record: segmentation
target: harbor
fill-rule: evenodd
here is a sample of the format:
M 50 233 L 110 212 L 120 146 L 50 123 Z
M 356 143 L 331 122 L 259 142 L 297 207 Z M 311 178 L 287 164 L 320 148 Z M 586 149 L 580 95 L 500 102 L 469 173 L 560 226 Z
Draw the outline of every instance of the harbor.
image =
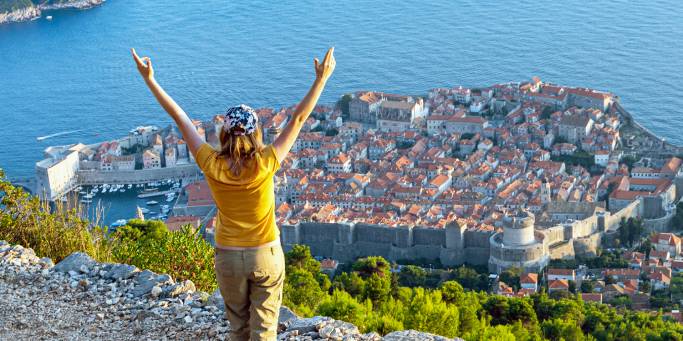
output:
M 73 191 L 59 198 L 61 203 L 75 202 L 83 206 L 88 213 L 88 217 L 101 225 L 105 225 L 114 228 L 125 225 L 127 220 L 141 216 L 148 220 L 166 220 L 172 213 L 173 208 L 182 190 L 183 186 L 195 179 L 189 179 L 182 180 L 165 180 L 141 184 L 114 185 L 110 184 L 77 186 Z

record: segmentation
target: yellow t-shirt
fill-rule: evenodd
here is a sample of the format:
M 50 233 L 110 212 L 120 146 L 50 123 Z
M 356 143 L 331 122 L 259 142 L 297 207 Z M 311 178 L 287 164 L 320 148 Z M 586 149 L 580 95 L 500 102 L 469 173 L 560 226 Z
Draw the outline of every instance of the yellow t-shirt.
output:
M 218 152 L 205 142 L 199 149 L 196 156 L 196 162 L 204 174 L 217 207 L 215 238 L 217 244 L 224 246 L 247 247 L 257 246 L 279 239 L 279 232 L 275 220 L 275 201 L 273 175 L 279 169 L 280 165 L 272 145 L 267 145 L 253 163 L 246 165 L 239 176 L 235 176 L 229 169 L 225 159 L 218 156 Z

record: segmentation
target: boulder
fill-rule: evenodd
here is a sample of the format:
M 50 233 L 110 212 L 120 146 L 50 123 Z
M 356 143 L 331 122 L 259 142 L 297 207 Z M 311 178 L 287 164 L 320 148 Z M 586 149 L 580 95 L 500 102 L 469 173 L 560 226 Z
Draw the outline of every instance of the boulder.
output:
M 310 332 L 317 331 L 323 327 L 329 322 L 333 320 L 329 317 L 317 316 L 313 316 L 315 317 L 298 319 L 291 322 L 287 329 L 288 333 L 295 330 L 301 334 Z
M 284 330 L 288 328 L 291 323 L 299 318 L 293 311 L 288 308 L 284 306 L 281 306 L 279 313 L 279 318 L 278 322 L 279 326 L 279 329 Z
M 91 269 L 96 263 L 90 256 L 84 253 L 79 252 L 75 252 L 70 255 L 54 266 L 54 271 L 62 272 L 63 273 L 67 273 L 70 271 L 79 272 L 83 268 Z
M 219 289 L 216 289 L 212 295 L 208 298 L 208 304 L 216 306 L 217 308 L 221 310 L 225 310 L 224 301 L 222 297 L 221 293 Z
M 109 269 L 109 270 L 104 276 L 105 278 L 118 281 L 128 279 L 132 277 L 136 272 L 140 272 L 138 268 L 134 266 L 126 264 L 112 264 Z
M 154 286 L 162 286 L 168 284 L 173 284 L 172 278 L 168 275 L 159 275 L 149 270 L 145 270 L 139 273 L 135 278 L 134 286 L 129 293 L 134 297 L 139 297 L 144 295 L 149 294 Z
M 402 331 L 396 331 L 388 334 L 384 336 L 384 340 L 389 341 L 440 341 L 463 340 L 461 339 L 451 339 L 436 335 L 417 331 L 413 330 L 404 330 Z
M 192 293 L 196 291 L 196 288 L 194 284 L 191 280 L 186 280 L 175 284 L 167 288 L 164 293 L 164 296 L 168 297 L 172 297 L 174 298 L 182 294 L 187 293 Z

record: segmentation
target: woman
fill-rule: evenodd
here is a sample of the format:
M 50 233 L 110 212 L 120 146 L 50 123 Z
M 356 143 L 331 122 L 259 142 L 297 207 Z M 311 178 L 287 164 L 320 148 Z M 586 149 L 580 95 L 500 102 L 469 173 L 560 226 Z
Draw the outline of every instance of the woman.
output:
M 292 147 L 304 123 L 314 108 L 336 64 L 331 47 L 321 63 L 315 58 L 315 80 L 308 93 L 297 107 L 288 124 L 272 145 L 263 146 L 261 129 L 255 111 L 244 105 L 230 108 L 225 115 L 223 128 L 220 134 L 221 150 L 215 151 L 198 133 L 191 119 L 161 87 L 155 79 L 151 60 L 147 57 L 139 58 L 134 49 L 131 50 L 139 72 L 159 103 L 175 121 L 199 167 L 203 171 L 218 209 L 216 220 L 216 247 L 215 266 L 219 287 L 225 303 L 227 317 L 230 323 L 232 340 L 275 340 L 284 279 L 284 258 L 279 239 L 279 230 L 275 223 L 275 209 L 273 176 Z

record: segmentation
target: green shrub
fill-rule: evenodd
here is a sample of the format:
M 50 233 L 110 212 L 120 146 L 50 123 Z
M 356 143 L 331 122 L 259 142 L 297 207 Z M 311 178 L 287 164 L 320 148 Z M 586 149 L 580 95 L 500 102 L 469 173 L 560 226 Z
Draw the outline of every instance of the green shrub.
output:
M 105 262 L 112 261 L 111 251 L 114 246 L 106 234 L 106 229 L 91 225 L 89 221 L 82 218 L 84 214 L 78 205 L 70 205 L 59 202 L 55 203 L 53 209 L 48 202 L 40 201 L 37 197 L 31 196 L 20 188 L 14 186 L 3 178 L 2 170 L 0 170 L 0 239 L 32 249 L 41 257 L 50 257 L 57 263 L 73 252 L 80 251 L 85 252 L 95 259 Z
M 176 231 L 162 233 L 150 234 L 137 239 L 119 239 L 113 251 L 115 261 L 132 265 L 159 273 L 166 273 L 171 275 L 177 280 L 192 280 L 198 289 L 212 293 L 217 287 L 214 266 L 214 248 L 199 235 L 199 231 L 188 225 Z

